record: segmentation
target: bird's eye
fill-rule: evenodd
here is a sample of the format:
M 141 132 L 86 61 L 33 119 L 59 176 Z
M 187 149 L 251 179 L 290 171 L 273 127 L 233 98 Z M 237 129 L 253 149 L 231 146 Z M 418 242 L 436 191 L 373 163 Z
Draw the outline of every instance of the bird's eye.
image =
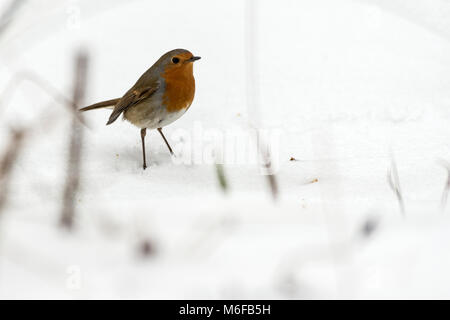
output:
M 173 59 L 172 57 L 172 61 L 175 65 L 176 64 L 181 60 L 179 58 L 175 57 Z

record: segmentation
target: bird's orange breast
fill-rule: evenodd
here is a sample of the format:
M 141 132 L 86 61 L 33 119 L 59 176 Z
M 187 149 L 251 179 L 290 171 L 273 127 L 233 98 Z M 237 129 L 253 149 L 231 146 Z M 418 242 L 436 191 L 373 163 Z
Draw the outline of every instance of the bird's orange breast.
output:
M 191 62 L 187 64 L 175 69 L 166 70 L 162 75 L 165 81 L 165 91 L 163 97 L 163 102 L 169 112 L 175 112 L 189 108 L 194 98 L 195 92 L 195 80 L 193 74 L 193 67 Z

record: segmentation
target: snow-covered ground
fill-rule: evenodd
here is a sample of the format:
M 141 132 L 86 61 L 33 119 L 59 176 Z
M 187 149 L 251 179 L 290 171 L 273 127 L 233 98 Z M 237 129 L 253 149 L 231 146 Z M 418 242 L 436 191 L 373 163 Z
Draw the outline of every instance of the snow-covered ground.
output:
M 0 156 L 4 151 L 11 127 L 33 126 L 13 170 L 7 205 L 0 214 L 0 298 L 323 298 L 450 298 L 450 208 L 440 208 L 447 172 L 440 162 L 450 160 L 450 19 L 450 5 L 447 1 L 407 0 L 385 1 L 381 0 L 255 1 L 253 52 L 249 58 L 249 8 L 244 1 L 86 1 L 29 1 L 22 4 L 5 32 L 0 34 L 0 92 L 11 86 L 10 80 L 24 69 L 35 73 L 71 98 L 74 57 L 80 46 L 89 53 L 89 74 L 86 104 L 121 96 L 160 55 L 173 48 L 185 48 L 203 57 L 194 67 L 197 84 L 196 98 L 188 113 L 164 130 L 176 149 L 177 158 L 172 160 L 157 132 L 147 134 L 148 170 L 142 171 L 139 130 L 122 121 L 106 127 L 107 109 L 86 113 L 80 190 L 76 197 L 77 205 L 75 230 L 69 233 L 58 226 L 66 173 L 71 114 L 31 82 L 21 82 L 11 94 L 2 94 L 0 104 Z M 252 133 L 250 125 L 257 117 L 269 140 L 280 196 L 274 202 L 266 178 L 251 158 Z M 387 174 L 394 158 L 405 205 L 404 215 L 389 184 Z M 227 194 L 221 190 L 209 151 L 226 158 L 224 169 L 229 188 Z M 249 106 L 248 94 L 260 90 L 258 114 Z M 250 84 L 249 70 L 257 75 L 257 84 Z M 10 1 L 1 0 L 0 9 L 6 8 Z M 151 254 L 142 255 L 144 244 Z

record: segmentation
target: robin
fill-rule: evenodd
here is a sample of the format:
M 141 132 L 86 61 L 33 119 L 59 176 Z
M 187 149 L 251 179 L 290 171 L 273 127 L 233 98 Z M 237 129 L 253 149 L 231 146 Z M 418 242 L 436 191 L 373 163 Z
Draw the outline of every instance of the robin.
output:
M 143 161 L 143 169 L 146 169 L 145 137 L 147 129 L 157 129 L 161 135 L 172 156 L 173 152 L 162 131 L 162 127 L 167 126 L 182 116 L 189 108 L 193 102 L 195 91 L 195 80 L 193 74 L 193 62 L 201 58 L 184 49 L 176 49 L 166 53 L 147 70 L 138 80 L 131 89 L 128 90 L 122 98 L 113 99 L 97 103 L 80 109 L 80 111 L 85 111 L 103 108 L 114 108 L 106 125 L 111 125 L 122 113 L 124 118 L 140 129 L 142 145 Z

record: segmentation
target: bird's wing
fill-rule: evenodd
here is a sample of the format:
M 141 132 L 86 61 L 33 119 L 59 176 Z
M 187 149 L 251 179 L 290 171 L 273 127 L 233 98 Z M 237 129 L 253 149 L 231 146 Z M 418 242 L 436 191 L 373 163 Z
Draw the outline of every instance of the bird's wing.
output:
M 145 86 L 137 88 L 133 88 L 128 91 L 119 101 L 114 108 L 114 109 L 108 120 L 107 125 L 112 123 L 119 117 L 121 113 L 125 111 L 132 106 L 137 104 L 143 100 L 148 98 L 154 94 L 158 89 L 160 85 L 156 84 L 152 86 Z

